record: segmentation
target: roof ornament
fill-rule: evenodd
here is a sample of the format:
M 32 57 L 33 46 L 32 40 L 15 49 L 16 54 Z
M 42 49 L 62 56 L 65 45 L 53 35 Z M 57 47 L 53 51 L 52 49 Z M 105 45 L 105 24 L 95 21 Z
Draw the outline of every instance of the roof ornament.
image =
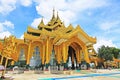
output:
M 52 20 L 56 19 L 55 18 L 55 9 L 53 7 L 53 13 Z
M 58 13 L 58 10 L 57 12 L 57 21 L 59 19 L 60 20 Z
M 57 13 L 57 17 L 56 21 L 59 22 L 61 22 L 60 18 L 58 14 L 58 11 Z
M 44 24 L 43 17 L 42 18 L 40 24 Z
M 38 29 L 41 29 L 39 28 L 44 27 L 44 25 L 43 16 L 39 25 L 38 24 Z
M 71 24 L 69 24 L 68 28 L 73 29 L 73 25 Z

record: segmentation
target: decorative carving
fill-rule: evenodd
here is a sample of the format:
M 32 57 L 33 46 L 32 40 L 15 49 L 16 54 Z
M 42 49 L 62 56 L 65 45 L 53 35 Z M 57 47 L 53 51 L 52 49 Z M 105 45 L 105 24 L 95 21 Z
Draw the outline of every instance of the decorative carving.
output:
M 16 38 L 13 36 L 11 36 L 7 38 L 5 36 L 3 46 L 2 55 L 4 55 L 6 57 L 12 58 L 14 61 L 14 58 L 17 56 L 14 54 L 17 54 L 16 46 L 17 44 L 15 41 Z

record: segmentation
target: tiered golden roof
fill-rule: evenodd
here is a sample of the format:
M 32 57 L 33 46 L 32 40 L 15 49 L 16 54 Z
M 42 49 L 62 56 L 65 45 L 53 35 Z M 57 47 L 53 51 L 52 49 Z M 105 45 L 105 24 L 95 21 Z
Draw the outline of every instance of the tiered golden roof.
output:
M 52 19 L 47 23 L 49 24 L 44 24 L 43 17 L 41 20 L 40 24 L 38 25 L 38 29 L 35 29 L 29 26 L 27 29 L 27 33 L 24 34 L 24 38 L 27 39 L 29 36 L 29 38 L 32 37 L 35 39 L 42 39 L 47 38 L 44 36 L 50 36 L 48 37 L 54 38 L 55 42 L 56 43 L 57 43 L 56 41 L 59 41 L 61 39 L 69 39 L 74 36 L 78 36 L 78 38 L 80 38 L 86 45 L 87 43 L 87 45 L 96 43 L 96 38 L 93 38 L 89 36 L 83 31 L 79 25 L 75 28 L 71 25 L 73 24 L 71 24 L 67 27 L 65 27 L 63 21 L 62 23 L 60 19 L 58 14 L 57 12 L 57 17 L 55 17 L 55 14 L 53 9 L 53 14 Z M 41 37 L 43 38 L 40 38 Z

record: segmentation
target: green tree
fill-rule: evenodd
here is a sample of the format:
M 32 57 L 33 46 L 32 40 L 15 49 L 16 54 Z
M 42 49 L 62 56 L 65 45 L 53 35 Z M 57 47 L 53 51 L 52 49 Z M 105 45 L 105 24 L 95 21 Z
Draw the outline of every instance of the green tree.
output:
M 117 59 L 118 57 L 119 59 L 120 54 L 118 53 L 120 53 L 120 49 L 113 47 L 112 50 L 112 54 L 115 56 L 113 57 Z
M 120 54 L 118 53 L 120 53 L 120 49 L 113 47 L 107 47 L 109 46 L 105 47 L 104 44 L 102 47 L 98 49 L 98 57 L 102 59 L 106 62 L 114 60 L 112 59 L 115 58 L 117 59 L 120 58 Z M 119 67 L 119 64 L 118 65 Z
M 103 45 L 102 47 L 98 49 L 98 57 L 106 61 L 110 60 L 111 62 L 113 59 L 112 49 L 109 47 L 108 46 L 106 47 Z

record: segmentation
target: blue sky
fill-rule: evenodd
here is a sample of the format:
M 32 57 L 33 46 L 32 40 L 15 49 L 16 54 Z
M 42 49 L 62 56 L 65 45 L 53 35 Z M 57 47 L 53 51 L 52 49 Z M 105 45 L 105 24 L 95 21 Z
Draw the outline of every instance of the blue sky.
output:
M 0 0 L 0 38 L 4 38 L 4 36 L 14 35 L 18 38 L 22 38 L 25 31 L 26 33 L 27 29 L 28 24 L 36 29 L 42 17 L 43 17 L 46 24 L 50 19 L 52 15 L 52 11 L 54 7 L 55 8 L 55 12 L 56 14 L 58 10 L 59 15 L 61 19 L 65 23 L 66 27 L 71 23 L 75 27 L 76 27 L 78 23 L 84 31 L 89 35 L 95 37 L 97 37 L 97 44 L 95 44 L 95 49 L 101 46 L 101 45 L 105 45 L 112 46 L 120 48 L 120 26 L 119 28 L 120 22 L 120 9 L 119 4 L 120 6 L 120 0 Z

